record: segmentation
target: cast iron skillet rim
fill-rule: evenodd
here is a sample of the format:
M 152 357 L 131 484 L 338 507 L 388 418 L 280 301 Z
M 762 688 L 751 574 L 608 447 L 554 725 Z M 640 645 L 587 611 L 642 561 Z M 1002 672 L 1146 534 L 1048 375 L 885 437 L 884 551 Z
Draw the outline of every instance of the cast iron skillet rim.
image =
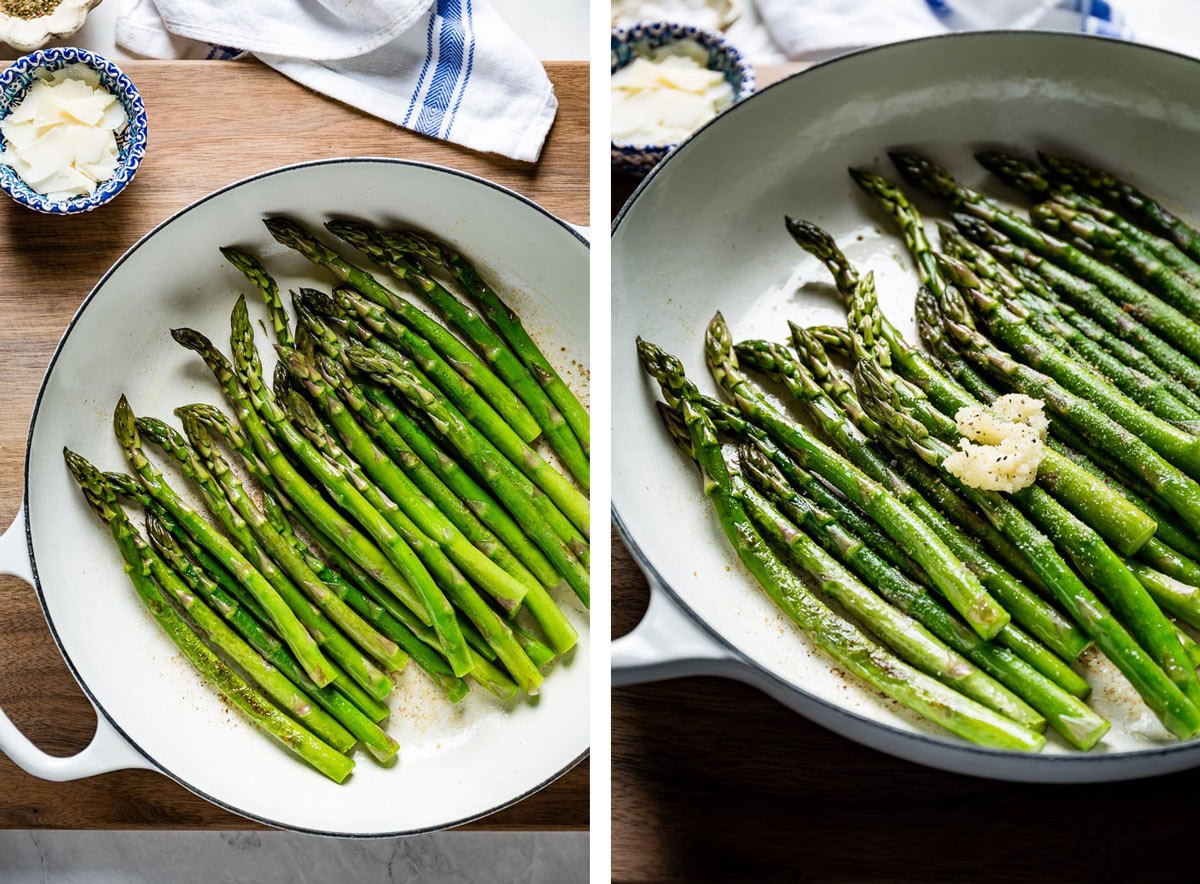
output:
M 1200 751 L 1200 737 L 1157 748 L 1093 755 L 1085 753 L 1053 755 L 986 748 L 906 730 L 864 716 L 815 695 L 771 670 L 733 645 L 697 614 L 654 566 L 626 526 L 614 501 L 611 506 L 611 514 L 621 536 L 639 566 L 693 622 L 744 665 L 766 677 L 779 686 L 850 720 L 901 739 L 936 748 L 944 752 L 1016 760 L 1033 767 L 1057 766 L 1069 763 L 1097 765 Z M 998 37 L 1039 40 L 1082 40 L 1107 43 L 1128 51 L 1157 53 L 1200 65 L 1200 60 L 1167 49 L 1071 32 L 991 30 L 943 34 L 880 45 L 841 55 L 816 64 L 763 88 L 704 125 L 671 152 L 653 168 L 622 207 L 613 222 L 611 232 L 613 237 L 631 209 L 661 169 L 690 147 L 703 132 L 779 86 L 818 70 L 869 54 L 904 48 L 914 44 Z M 1137 774 L 1132 778 L 1157 775 Z
M 33 432 L 50 376 L 76 324 L 102 287 L 121 265 L 163 228 L 217 196 L 259 180 L 300 169 L 317 166 L 362 163 L 392 164 L 426 169 L 459 177 L 489 187 L 534 209 L 569 232 L 590 251 L 590 244 L 575 228 L 520 193 L 476 175 L 427 162 L 381 157 L 346 157 L 310 161 L 278 167 L 246 177 L 216 190 L 172 214 L 141 237 L 109 268 L 91 290 L 71 319 L 48 364 L 36 397 L 27 433 L 24 472 L 26 540 L 33 577 L 33 585 L 49 629 L 62 656 L 75 679 L 94 707 L 121 737 L 161 773 L 194 794 L 223 809 L 242 817 L 279 829 L 314 835 L 348 839 L 370 839 L 418 835 L 461 826 L 488 816 L 514 805 L 556 781 L 580 763 L 589 754 L 587 748 L 557 772 L 520 794 L 490 808 L 463 818 L 416 829 L 377 833 L 347 833 L 292 825 L 243 810 L 198 788 L 165 767 L 128 735 L 97 699 L 70 657 L 59 636 L 45 601 L 32 542 L 31 497 L 29 490 L 29 479 Z

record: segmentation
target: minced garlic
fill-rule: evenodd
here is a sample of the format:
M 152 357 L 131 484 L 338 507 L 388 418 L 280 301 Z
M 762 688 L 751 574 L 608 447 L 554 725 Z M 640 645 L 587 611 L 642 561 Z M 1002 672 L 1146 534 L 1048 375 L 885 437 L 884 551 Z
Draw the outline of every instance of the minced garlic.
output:
M 955 416 L 958 431 L 963 437 L 959 443 L 960 450 L 945 459 L 944 466 L 949 472 L 971 487 L 994 491 L 1013 492 L 1029 486 L 1035 481 L 1039 465 L 1044 455 L 1044 441 L 1049 422 L 1042 411 L 1043 401 L 1019 394 L 1009 394 L 998 398 L 991 407 L 971 406 L 960 409 Z

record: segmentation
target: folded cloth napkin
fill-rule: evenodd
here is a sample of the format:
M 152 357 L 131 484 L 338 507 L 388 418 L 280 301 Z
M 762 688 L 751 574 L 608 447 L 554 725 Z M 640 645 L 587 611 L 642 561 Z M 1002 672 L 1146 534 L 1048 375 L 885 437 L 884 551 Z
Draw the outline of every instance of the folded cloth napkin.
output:
M 809 59 L 861 47 L 960 30 L 1033 28 L 1080 31 L 1131 40 L 1132 36 L 1121 15 L 1108 0 L 757 0 L 758 10 L 774 42 L 791 59 Z
M 132 53 L 157 58 L 232 58 L 249 51 L 272 68 L 314 90 L 415 132 L 524 161 L 536 161 L 556 113 L 557 100 L 541 63 L 485 0 L 257 0 L 251 3 L 230 3 L 225 0 L 125 0 L 117 21 L 117 44 Z

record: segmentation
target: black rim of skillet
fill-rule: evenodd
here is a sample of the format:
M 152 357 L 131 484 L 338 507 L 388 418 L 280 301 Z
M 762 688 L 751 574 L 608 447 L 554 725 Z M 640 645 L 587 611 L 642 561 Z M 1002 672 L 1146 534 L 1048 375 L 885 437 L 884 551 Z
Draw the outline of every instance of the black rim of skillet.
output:
M 669 583 L 652 563 L 625 524 L 614 501 L 610 511 L 622 539 L 640 568 L 651 579 L 652 589 L 659 588 L 667 593 L 671 601 L 739 663 L 764 677 L 777 687 L 800 696 L 848 721 L 883 732 L 891 737 L 915 743 L 946 753 L 1000 760 L 1025 766 L 1025 772 L 1070 764 L 1078 767 L 1111 765 L 1121 762 L 1194 752 L 1200 747 L 1200 738 L 1139 750 L 1095 754 L 1074 752 L 1070 754 L 1023 753 L 1013 750 L 993 749 L 904 729 L 870 718 L 814 695 L 741 651 L 701 617 Z M 1109 44 L 1116 51 L 1164 55 L 1197 65 L 1197 59 L 1167 49 L 1071 32 L 990 30 L 943 34 L 876 46 L 848 53 L 818 63 L 763 88 L 704 125 L 656 164 L 621 208 L 610 227 L 614 237 L 632 208 L 663 168 L 689 149 L 705 131 L 735 115 L 745 106 L 772 91 L 816 71 L 854 61 L 865 55 L 900 51 L 919 44 L 931 44 L 943 41 L 990 40 L 997 37 L 1035 42 L 1080 41 Z M 1130 779 L 1159 775 L 1166 772 L 1150 771 L 1119 778 Z M 875 749 L 893 755 L 892 750 Z
M 296 826 L 244 810 L 200 789 L 166 767 L 129 736 L 98 700 L 75 665 L 59 636 L 45 601 L 33 546 L 30 510 L 29 478 L 33 433 L 48 382 L 77 322 L 115 271 L 161 230 L 179 218 L 220 195 L 262 179 L 310 167 L 356 163 L 396 165 L 421 168 L 462 178 L 490 188 L 516 200 L 540 213 L 566 230 L 588 249 L 588 241 L 573 227 L 541 206 L 517 192 L 481 177 L 432 163 L 382 157 L 351 157 L 317 160 L 279 167 L 247 177 L 214 191 L 171 215 L 137 240 L 103 275 L 77 309 L 51 357 L 36 397 L 27 434 L 24 471 L 26 543 L 33 576 L 33 586 L 54 641 L 73 676 L 100 716 L 160 773 L 207 801 L 234 814 L 279 829 L 314 835 L 340 838 L 371 839 L 417 835 L 457 827 L 486 817 L 516 804 L 560 778 L 579 764 L 590 752 L 586 749 L 553 775 L 504 802 L 465 817 L 421 828 L 375 833 L 350 833 Z

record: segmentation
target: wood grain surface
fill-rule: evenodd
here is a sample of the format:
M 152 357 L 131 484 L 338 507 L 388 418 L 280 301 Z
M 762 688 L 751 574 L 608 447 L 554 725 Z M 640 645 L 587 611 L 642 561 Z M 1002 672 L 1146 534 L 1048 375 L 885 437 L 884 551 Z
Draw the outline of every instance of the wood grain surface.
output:
M 1170 880 L 1192 864 L 1178 851 L 1182 827 L 1190 825 L 1200 770 L 1130 783 L 1077 786 L 1049 786 L 992 782 L 928 769 L 864 748 L 813 724 L 753 688 L 727 679 L 691 678 L 612 690 L 612 880 L 625 884 L 701 884 L 705 882 L 990 882 L 1129 882 Z M 626 635 L 642 617 L 649 599 L 647 583 L 614 528 L 612 543 L 612 636 Z M 637 181 L 614 175 L 612 190 L 614 213 L 632 193 Z M 759 69 L 762 84 L 798 70 L 797 65 Z
M 316 95 L 254 62 L 130 62 L 123 65 L 144 96 L 150 119 L 149 152 L 135 182 L 111 204 L 81 218 L 55 218 L 37 215 L 4 198 L 0 205 L 0 354 L 4 355 L 5 383 L 0 386 L 0 520 L 7 525 L 21 505 L 25 435 L 34 397 L 52 350 L 77 306 L 101 274 L 141 235 L 180 208 L 222 185 L 276 166 L 320 158 L 361 155 L 417 159 L 475 173 L 519 191 L 570 222 L 587 224 L 588 69 L 586 63 L 547 63 L 561 104 L 541 160 L 536 166 L 476 153 L 416 135 Z M 143 771 L 114 773 L 73 783 L 54 784 L 29 777 L 0 755 L 0 828 L 258 828 L 254 824 L 221 810 L 157 774 Z M 65 666 L 30 588 L 14 578 L 0 578 L 0 706 L 35 743 L 52 754 L 67 755 L 84 748 L 94 731 L 94 713 Z M 586 762 L 540 793 L 471 827 L 500 830 L 585 829 L 588 822 L 588 768 Z

